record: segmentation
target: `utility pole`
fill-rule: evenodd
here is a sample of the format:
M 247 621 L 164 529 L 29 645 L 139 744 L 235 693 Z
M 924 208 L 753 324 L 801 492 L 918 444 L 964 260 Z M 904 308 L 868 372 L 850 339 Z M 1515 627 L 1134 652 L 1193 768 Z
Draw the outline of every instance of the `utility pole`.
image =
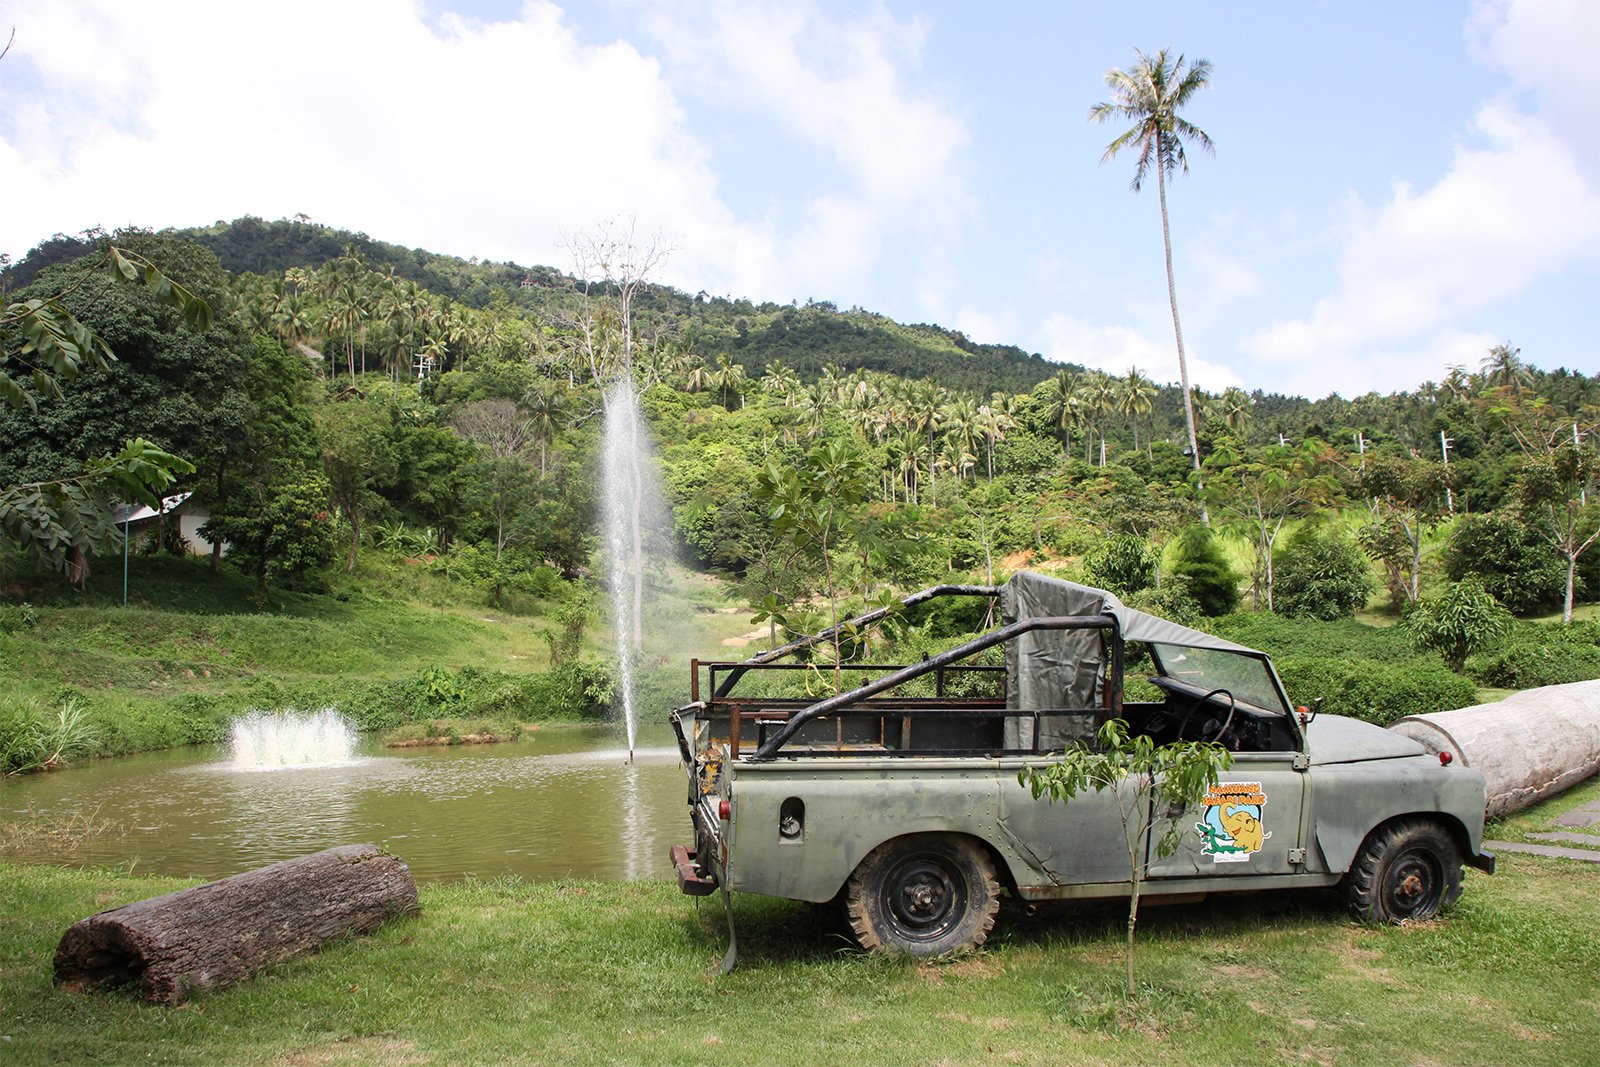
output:
M 1447 437 L 1445 431 L 1441 429 L 1440 434 L 1441 449 L 1446 475 L 1447 506 L 1450 513 L 1454 514 L 1453 494 L 1448 482 L 1448 456 L 1450 447 L 1453 443 L 1453 439 Z
M 1358 430 L 1353 436 L 1358 449 L 1359 461 L 1359 468 L 1363 473 L 1365 469 L 1365 444 L 1364 433 Z

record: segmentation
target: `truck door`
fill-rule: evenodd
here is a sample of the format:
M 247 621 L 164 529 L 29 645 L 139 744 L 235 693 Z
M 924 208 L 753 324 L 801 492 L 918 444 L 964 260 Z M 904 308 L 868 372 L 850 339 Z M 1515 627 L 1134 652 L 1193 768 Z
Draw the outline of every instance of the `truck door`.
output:
M 1161 859 L 1157 847 L 1169 824 L 1164 810 L 1159 810 L 1149 849 L 1151 878 L 1222 877 L 1294 873 L 1304 869 L 1300 859 L 1302 818 L 1307 771 L 1295 769 L 1296 753 L 1288 752 L 1236 753 L 1234 764 L 1208 792 L 1202 803 L 1183 810 L 1175 823 L 1181 837 L 1177 851 Z
M 1030 790 L 1018 783 L 1014 775 L 1003 774 L 1000 789 L 1000 824 L 1012 847 L 1028 858 L 1046 878 L 1042 885 L 1067 885 L 1127 882 L 1129 873 L 1128 856 L 1115 798 L 1110 792 L 1082 791 L 1069 803 L 1052 802 L 1047 796 L 1034 799 Z

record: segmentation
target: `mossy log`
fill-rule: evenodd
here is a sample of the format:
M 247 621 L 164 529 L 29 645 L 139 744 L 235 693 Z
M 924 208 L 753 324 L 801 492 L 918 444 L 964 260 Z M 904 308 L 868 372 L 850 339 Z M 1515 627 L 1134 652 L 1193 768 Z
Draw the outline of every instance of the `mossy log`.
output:
M 62 936 L 54 960 L 55 983 L 72 991 L 100 989 L 136 983 L 145 1000 L 176 1005 L 196 993 L 242 981 L 264 967 L 314 950 L 332 938 L 370 932 L 394 917 L 417 912 L 418 889 L 406 865 L 369 844 L 341 846 L 103 912 L 78 922 Z

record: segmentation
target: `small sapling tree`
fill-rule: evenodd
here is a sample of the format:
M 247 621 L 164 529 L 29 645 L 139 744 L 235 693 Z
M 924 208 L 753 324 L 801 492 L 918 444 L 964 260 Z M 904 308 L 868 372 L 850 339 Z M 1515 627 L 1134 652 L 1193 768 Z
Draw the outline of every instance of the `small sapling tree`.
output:
M 1126 722 L 1112 718 L 1098 730 L 1096 747 L 1070 746 L 1049 766 L 1023 768 L 1018 779 L 1037 798 L 1048 796 L 1051 801 L 1068 803 L 1081 792 L 1112 790 L 1122 826 L 1129 867 L 1130 895 L 1125 954 L 1127 997 L 1134 997 L 1134 942 L 1142 884 L 1150 868 L 1152 835 L 1160 816 L 1166 825 L 1155 845 L 1155 857 L 1170 856 L 1182 841 L 1178 821 L 1187 807 L 1198 804 L 1222 772 L 1232 766 L 1232 755 L 1224 746 L 1210 742 L 1178 742 L 1158 746 L 1149 735 L 1129 735 Z
M 1470 576 L 1449 586 L 1444 595 L 1432 600 L 1420 601 L 1401 618 L 1400 626 L 1419 648 L 1439 653 L 1451 669 L 1458 674 L 1464 673 L 1466 658 L 1506 633 L 1510 626 L 1511 614 L 1498 603 L 1477 578 Z

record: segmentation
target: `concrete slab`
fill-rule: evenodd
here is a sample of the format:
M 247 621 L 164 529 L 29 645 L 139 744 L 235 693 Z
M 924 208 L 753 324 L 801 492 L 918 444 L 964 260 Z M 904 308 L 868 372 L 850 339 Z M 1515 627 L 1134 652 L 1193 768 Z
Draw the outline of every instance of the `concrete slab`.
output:
M 1544 842 L 1559 842 L 1578 845 L 1593 848 L 1600 848 L 1600 835 L 1565 832 L 1550 832 L 1548 833 L 1528 833 L 1526 836 L 1534 840 Z
M 1600 851 L 1562 847 L 1558 846 L 1497 841 L 1486 841 L 1485 846 L 1492 852 L 1498 853 L 1503 852 L 1517 853 L 1569 859 L 1592 863 L 1600 864 Z
M 1600 800 L 1586 804 L 1556 817 L 1554 821 L 1557 825 L 1572 827 L 1587 827 L 1600 825 Z

